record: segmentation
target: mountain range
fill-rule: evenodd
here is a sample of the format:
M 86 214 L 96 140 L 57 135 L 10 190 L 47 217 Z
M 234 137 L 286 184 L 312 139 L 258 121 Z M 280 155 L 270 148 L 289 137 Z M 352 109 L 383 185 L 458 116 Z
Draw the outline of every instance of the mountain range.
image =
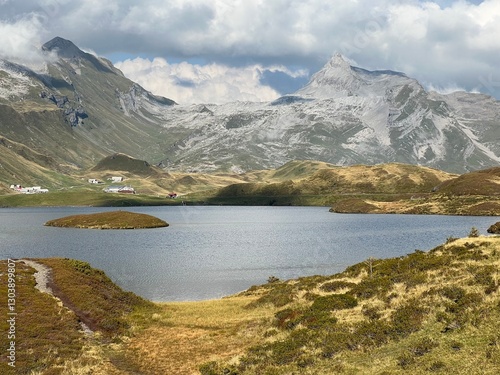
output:
M 403 73 L 385 70 L 371 71 L 352 66 L 338 53 L 298 91 L 269 102 L 236 102 L 219 105 L 214 104 L 180 105 L 169 99 L 154 95 L 126 77 L 107 60 L 82 51 L 70 41 L 56 37 L 41 47 L 47 58 L 44 66 L 34 69 L 18 62 L 0 60 L 0 181 L 8 184 L 15 180 L 42 181 L 52 178 L 54 172 L 69 174 L 90 168 L 106 157 L 119 151 L 170 171 L 205 172 L 223 171 L 240 172 L 258 169 L 276 168 L 291 160 L 318 160 L 338 165 L 371 164 L 394 162 L 422 165 L 458 173 L 499 165 L 500 157 L 500 102 L 488 95 L 460 92 L 445 95 L 427 91 L 419 82 Z

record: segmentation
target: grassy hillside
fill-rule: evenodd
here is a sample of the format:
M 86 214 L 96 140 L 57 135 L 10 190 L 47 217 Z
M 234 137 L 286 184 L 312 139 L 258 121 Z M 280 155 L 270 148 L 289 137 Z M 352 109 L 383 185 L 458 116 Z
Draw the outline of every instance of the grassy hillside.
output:
M 490 168 L 485 170 L 477 171 L 450 178 L 435 186 L 432 190 L 432 194 L 414 194 L 408 199 L 404 199 L 380 201 L 371 197 L 359 197 L 341 200 L 333 204 L 332 211 L 337 212 L 391 213 L 426 214 L 480 215 L 488 215 L 493 216 L 500 215 L 500 168 Z
M 28 159 L 23 159 L 26 166 L 20 180 L 27 180 L 49 188 L 51 193 L 42 196 L 26 196 L 12 195 L 5 184 L 0 186 L 0 191 L 13 196 L 0 196 L 0 206 L 77 205 L 112 206 L 181 204 L 250 205 L 297 205 L 330 206 L 333 212 L 475 215 L 500 215 L 500 168 L 493 168 L 461 175 L 456 175 L 425 167 L 395 163 L 370 166 L 360 165 L 341 167 L 314 161 L 292 161 L 275 170 L 254 171 L 241 174 L 209 174 L 169 172 L 123 154 L 114 154 L 101 160 L 95 167 L 83 172 L 65 174 L 52 171 L 30 161 L 38 155 L 30 153 Z M 103 194 L 102 189 L 112 183 L 108 180 L 112 175 L 125 177 L 123 184 L 131 185 L 141 195 L 133 197 Z M 178 200 L 164 199 L 172 191 L 179 195 Z M 92 178 L 100 179 L 104 184 L 90 184 L 86 181 Z M 8 151 L 3 166 L 9 166 Z M 0 177 L 8 169 L 0 169 Z M 14 176 L 16 171 L 11 171 L 9 175 Z
M 464 174 L 440 184 L 435 190 L 443 194 L 458 196 L 456 195 L 475 195 L 500 196 L 500 167 L 495 167 L 487 169 Z
M 92 172 L 97 171 L 120 171 L 127 172 L 134 175 L 144 177 L 158 176 L 162 173 L 161 169 L 151 166 L 148 162 L 141 160 L 136 159 L 124 154 L 116 153 L 105 158 L 99 161 L 91 170 Z
M 0 197 L 0 207 L 48 206 L 84 206 L 107 207 L 153 206 L 167 205 L 176 203 L 163 197 L 143 195 L 120 194 L 106 193 L 99 191 L 87 190 L 82 190 L 55 192 L 51 192 L 44 194 L 25 195 L 21 194 L 9 195 Z
M 189 196 L 200 201 L 204 198 L 208 203 L 221 204 L 308 205 L 331 205 L 340 200 L 357 196 L 383 201 L 392 201 L 402 199 L 408 199 L 415 194 L 430 194 L 435 187 L 457 176 L 441 171 L 424 167 L 401 164 L 384 164 L 372 166 L 361 165 L 346 167 L 339 167 L 325 163 L 306 161 L 297 161 L 289 163 L 274 171 L 261 171 L 246 175 L 257 178 L 257 181 L 250 179 L 242 183 L 233 184 L 207 194 L 194 194 Z
M 78 178 L 70 176 L 77 170 L 73 166 L 67 165 L 60 165 L 52 158 L 36 151 L 24 145 L 12 141 L 4 137 L 0 137 L 0 188 L 3 193 L 12 193 L 8 188 L 11 184 L 20 184 L 24 186 L 42 186 L 54 189 L 60 188 L 66 186 L 78 186 L 82 185 Z
M 500 372 L 500 337 L 498 331 L 500 320 L 500 237 L 476 237 L 472 230 L 471 237 L 459 239 L 449 238 L 446 243 L 427 252 L 418 250 L 406 256 L 388 259 L 370 259 L 348 267 L 344 272 L 329 276 L 314 276 L 285 281 L 270 277 L 268 284 L 253 287 L 237 295 L 212 301 L 153 304 L 119 289 L 100 271 L 83 262 L 66 259 L 41 259 L 35 260 L 52 268 L 52 288 L 67 308 L 62 308 L 53 298 L 34 289 L 33 269 L 17 262 L 19 299 L 18 364 L 17 374 L 36 372 L 40 374 L 200 374 L 204 375 L 311 374 L 496 374 Z M 83 321 L 96 332 L 91 336 L 85 336 L 78 327 L 78 321 Z M 3 357 L 0 361 L 2 371 L 7 368 Z M 0 306 L 0 313 L 6 314 L 5 305 Z M 6 346 L 5 338 L 2 334 L 0 344 Z M 1 322 L 1 330 L 7 329 L 6 322 Z

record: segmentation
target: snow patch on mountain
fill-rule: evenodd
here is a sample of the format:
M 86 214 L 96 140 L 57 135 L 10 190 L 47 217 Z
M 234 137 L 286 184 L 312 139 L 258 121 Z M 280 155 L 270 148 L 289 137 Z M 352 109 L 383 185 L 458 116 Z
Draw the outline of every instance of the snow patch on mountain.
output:
M 28 93 L 29 87 L 35 86 L 31 79 L 25 72 L 15 69 L 12 65 L 0 60 L 0 98 L 5 99 L 12 99 L 19 98 L 23 96 Z

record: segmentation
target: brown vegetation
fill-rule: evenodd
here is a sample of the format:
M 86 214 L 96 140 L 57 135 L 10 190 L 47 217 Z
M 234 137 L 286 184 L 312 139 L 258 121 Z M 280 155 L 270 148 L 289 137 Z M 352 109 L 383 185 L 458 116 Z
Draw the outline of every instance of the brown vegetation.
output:
M 151 215 L 135 213 L 126 211 L 113 211 L 111 212 L 105 212 L 90 214 L 74 215 L 49 221 L 45 223 L 46 226 L 79 228 L 98 229 L 131 229 L 152 228 L 167 227 L 169 224 L 162 220 Z

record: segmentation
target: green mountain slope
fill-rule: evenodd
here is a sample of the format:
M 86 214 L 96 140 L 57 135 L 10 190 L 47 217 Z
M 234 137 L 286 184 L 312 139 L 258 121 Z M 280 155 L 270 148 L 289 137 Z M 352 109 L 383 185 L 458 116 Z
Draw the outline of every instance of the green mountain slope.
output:
M 137 157 L 149 160 L 161 159 L 164 142 L 168 143 L 168 136 L 160 136 L 164 130 L 159 124 L 159 111 L 176 104 L 168 99 L 155 96 L 126 78 L 106 60 L 81 51 L 69 41 L 59 38 L 55 38 L 43 46 L 43 50 L 57 56 L 56 60 L 48 63 L 44 73 L 35 72 L 25 67 L 3 61 L 0 66 L 2 88 L 10 88 L 9 94 L 0 95 L 0 134 L 15 142 L 23 144 L 41 154 L 53 158 L 58 164 L 72 164 L 79 168 L 89 167 L 107 155 L 117 152 L 131 154 Z

